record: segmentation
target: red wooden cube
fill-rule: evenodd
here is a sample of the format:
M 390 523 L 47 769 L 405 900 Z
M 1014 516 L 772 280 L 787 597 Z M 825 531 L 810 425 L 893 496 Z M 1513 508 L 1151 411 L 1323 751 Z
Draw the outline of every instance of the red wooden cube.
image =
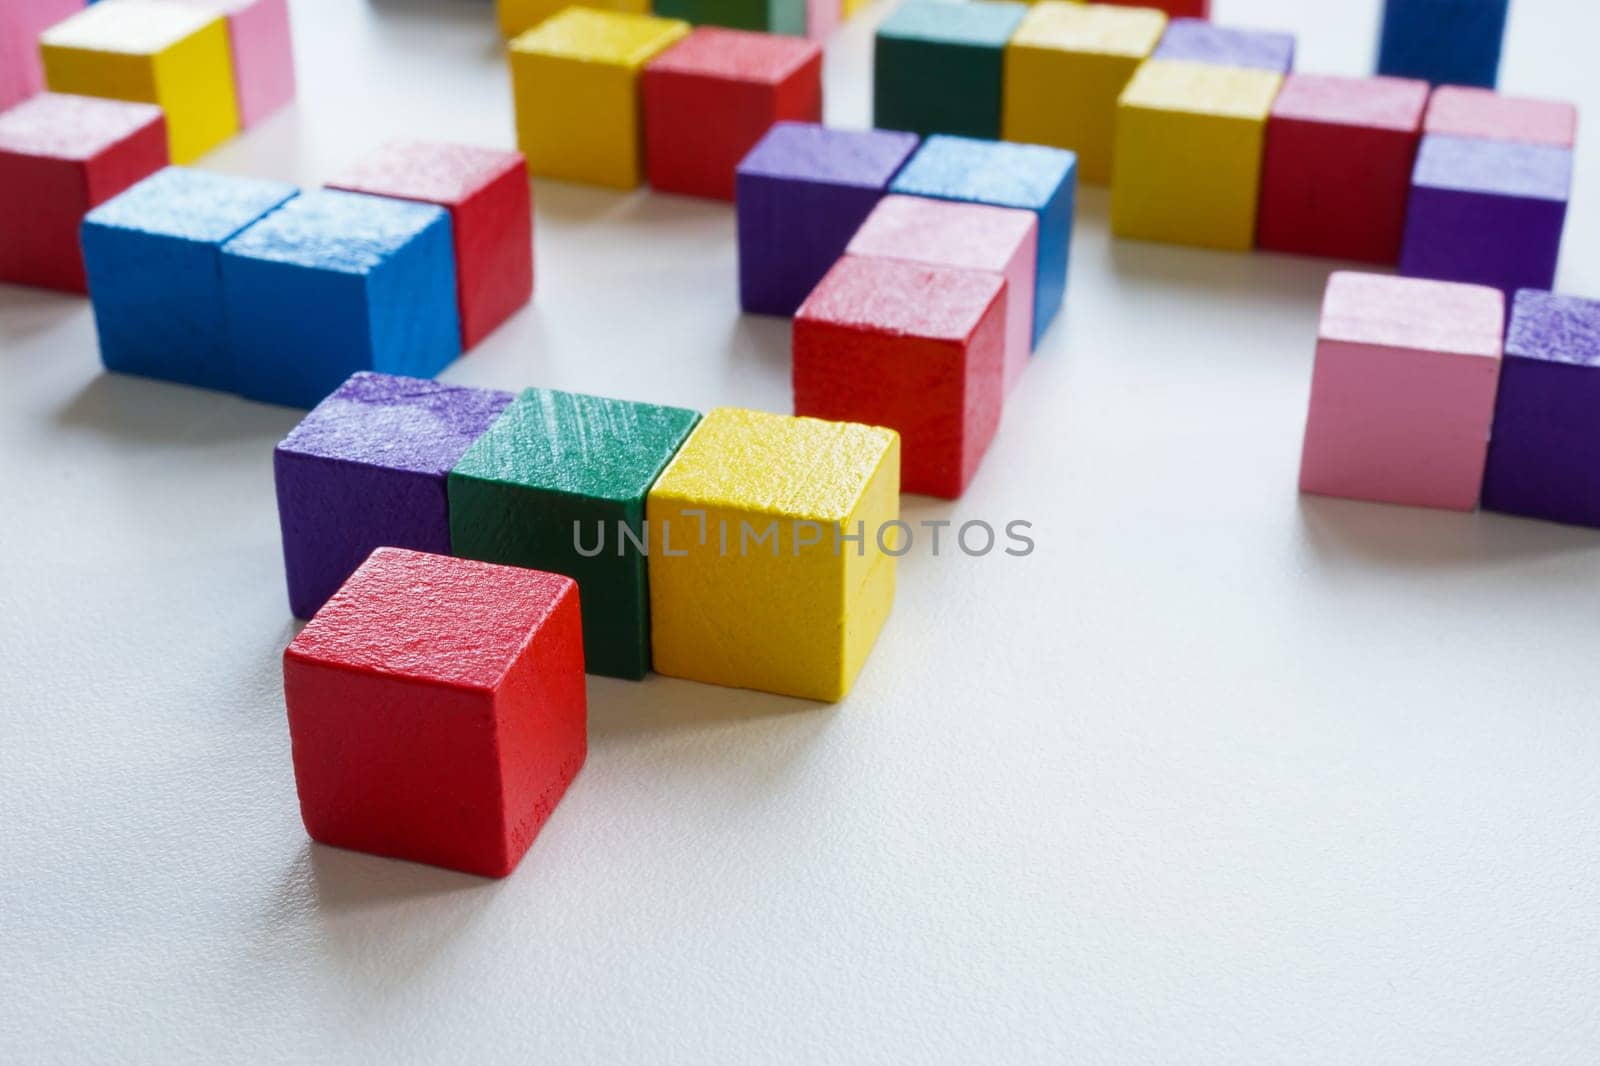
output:
M 1429 91 L 1425 82 L 1384 77 L 1358 78 L 1289 74 L 1271 110 L 1266 130 L 1256 242 L 1262 249 L 1390 264 L 1399 260 L 1412 171 Z
M 87 288 L 79 235 L 79 226 L 88 211 L 168 164 L 166 125 L 161 109 L 153 105 L 89 97 L 42 93 L 0 115 L 0 281 L 83 293 Z
M 902 490 L 954 499 L 963 494 L 998 427 L 1003 401 L 1007 282 L 1003 274 L 848 254 L 831 269 L 796 313 L 793 329 L 793 378 L 795 414 L 896 429 L 902 438 Z
M 534 285 L 533 232 L 531 191 L 522 153 L 448 144 L 406 141 L 391 143 L 329 186 L 333 188 L 436 204 L 450 210 L 455 251 L 459 315 L 463 351 L 476 345 L 530 299 Z
M 702 26 L 646 64 L 642 79 L 646 164 L 650 185 L 661 191 L 732 201 L 735 195 L 735 170 L 740 161 L 777 120 L 820 122 L 822 110 L 821 49 L 815 42 L 796 37 Z
M 326 844 L 489 876 L 503 877 L 515 867 L 586 759 L 586 697 L 578 589 L 572 579 L 544 572 L 393 548 L 380 548 L 355 572 L 286 649 L 283 678 L 302 819 L 311 838 Z

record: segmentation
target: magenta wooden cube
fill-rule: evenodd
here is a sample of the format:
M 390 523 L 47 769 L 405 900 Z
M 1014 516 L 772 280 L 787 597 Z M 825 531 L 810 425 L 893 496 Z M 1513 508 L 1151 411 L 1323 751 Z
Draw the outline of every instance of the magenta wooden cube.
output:
M 1492 511 L 1600 528 L 1600 301 L 1524 289 L 1516 295 L 1505 350 L 1483 491 L 1483 508 Z
M 297 91 L 288 0 L 176 0 L 190 6 L 201 7 L 227 18 L 239 118 L 244 129 L 253 126 L 292 101 Z
M 1155 59 L 1176 60 L 1267 70 L 1286 75 L 1292 68 L 1295 52 L 1295 37 L 1290 33 L 1245 29 L 1219 25 L 1208 20 L 1195 18 L 1176 18 L 1171 20 L 1153 54 Z
M 1501 363 L 1502 295 L 1486 287 L 1338 271 L 1330 277 L 1322 308 L 1300 474 L 1300 491 L 1362 500 L 1458 510 L 1473 510 L 1479 497 Z
M 45 82 L 38 37 L 45 29 L 83 10 L 85 0 L 0 0 L 0 112 L 44 90 Z
M 332 188 L 436 204 L 450 211 L 456 262 L 457 295 L 463 351 L 474 346 L 530 300 L 534 285 L 532 199 L 523 156 L 517 152 L 439 143 L 406 141 L 391 143 L 339 179 L 329 183 Z
M 1449 85 L 1437 88 L 1430 99 L 1424 123 L 1424 133 L 1541 144 L 1570 149 L 1576 145 L 1577 109 L 1568 102 L 1506 96 L 1493 90 Z
M 928 265 L 989 272 L 1006 278 L 1005 332 L 1003 382 L 1008 392 L 1019 379 L 1031 352 L 1038 231 L 1037 215 L 1032 211 L 981 204 L 892 195 L 879 202 L 845 249 L 850 255 L 901 260 Z

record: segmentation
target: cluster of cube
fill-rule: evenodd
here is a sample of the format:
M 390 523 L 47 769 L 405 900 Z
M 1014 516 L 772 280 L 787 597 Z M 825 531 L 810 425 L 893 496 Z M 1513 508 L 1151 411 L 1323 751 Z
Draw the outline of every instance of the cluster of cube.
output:
M 1504 341 L 1505 299 L 1499 290 L 1482 285 L 1341 272 L 1331 276 L 1322 309 L 1300 477 L 1303 492 L 1380 502 L 1466 511 L 1476 508 L 1600 528 L 1600 422 L 1593 416 L 1600 401 L 1600 302 L 1527 289 L 1516 292 Z
M 1075 199 L 1076 161 L 1072 152 L 1047 147 L 935 134 L 921 143 L 915 134 L 878 130 L 852 131 L 801 123 L 779 123 L 738 164 L 737 207 L 741 307 L 750 312 L 793 316 L 793 384 L 795 414 L 885 426 L 902 436 L 902 489 L 953 499 L 965 492 L 999 425 L 1004 400 L 1063 303 Z
M 655 14 L 693 24 L 807 37 L 817 41 L 825 40 L 839 25 L 866 4 L 867 0 L 654 0 L 653 8 L 651 0 L 588 0 L 583 6 L 641 15 Z M 497 0 L 497 14 L 501 32 L 508 38 L 516 37 L 570 6 L 572 0 Z

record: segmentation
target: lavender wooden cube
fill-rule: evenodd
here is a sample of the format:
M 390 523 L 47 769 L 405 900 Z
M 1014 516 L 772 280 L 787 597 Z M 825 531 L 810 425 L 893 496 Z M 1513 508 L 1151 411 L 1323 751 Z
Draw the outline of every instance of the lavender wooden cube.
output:
M 1152 58 L 1267 70 L 1286 75 L 1292 70 L 1295 51 L 1295 37 L 1288 33 L 1251 30 L 1217 25 L 1205 19 L 1178 18 L 1171 20 Z
M 1600 302 L 1526 289 L 1517 293 L 1506 343 L 1481 503 L 1486 510 L 1600 528 L 1600 351 Z
M 447 554 L 451 551 L 447 501 L 447 475 L 467 450 L 498 417 L 513 398 L 510 393 L 444 385 L 432 381 L 359 371 L 311 411 L 274 451 L 274 470 L 290 603 L 294 615 L 309 619 L 376 547 L 387 546 Z
M 808 123 L 781 122 L 773 126 L 740 163 L 735 173 L 741 304 L 745 311 L 790 316 L 842 254 L 858 228 L 886 192 L 890 181 L 919 143 L 915 134 L 877 130 L 839 130 Z
M 1510 296 L 1521 288 L 1550 289 L 1553 285 L 1569 198 L 1572 170 L 1572 151 L 1566 147 L 1441 135 L 1423 136 L 1414 170 L 1400 268 L 1404 275 L 1495 286 Z

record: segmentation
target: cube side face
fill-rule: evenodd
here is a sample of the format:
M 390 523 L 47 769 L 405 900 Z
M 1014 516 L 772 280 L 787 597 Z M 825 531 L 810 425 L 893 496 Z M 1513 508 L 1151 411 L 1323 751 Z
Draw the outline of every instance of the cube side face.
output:
M 449 212 L 436 208 L 436 218 L 367 275 L 367 305 L 373 369 L 385 373 L 431 378 L 461 355 L 461 330 L 457 301 L 456 263 Z
M 238 134 L 240 127 L 227 19 L 217 18 L 204 28 L 154 56 L 156 97 L 167 116 L 170 150 L 174 163 L 191 162 Z
M 946 133 L 993 140 L 1001 134 L 1001 97 L 1004 72 L 1004 48 L 984 45 L 958 44 L 887 35 L 880 31 L 874 44 L 873 123 L 878 128 L 911 131 L 919 134 Z
M 901 441 L 895 436 L 888 441 L 881 460 L 864 486 L 858 503 L 845 522 L 845 531 L 862 536 L 862 548 L 845 545 L 845 618 L 843 674 L 837 698 L 842 700 L 854 685 L 892 609 L 897 575 L 897 553 L 905 549 L 895 541 L 900 514 Z
M 638 186 L 644 177 L 639 73 L 629 66 L 513 51 L 512 65 L 518 144 L 533 175 L 629 190 Z
M 259 401 L 309 410 L 332 392 L 354 372 L 375 369 L 372 331 L 370 327 L 366 276 L 234 254 L 225 247 L 222 256 L 222 281 L 229 345 L 234 354 L 235 386 L 242 396 Z
M 39 36 L 46 28 L 82 10 L 81 0 L 34 0 L 0 13 L 0 51 L 5 62 L 0 62 L 0 111 L 4 111 L 41 91 L 45 86 L 44 70 L 37 43 Z
M 1249 250 L 1253 245 L 1266 121 L 1138 107 L 1119 104 L 1112 205 L 1112 230 L 1121 236 L 1232 250 Z M 1181 174 L 1189 179 L 1180 185 L 1173 177 Z
M 1497 84 L 1509 0 L 1385 0 L 1377 67 L 1379 74 L 1418 78 L 1432 83 L 1492 88 Z
M 1069 271 L 1076 189 L 1075 172 L 1054 191 L 1044 210 L 1040 212 L 1037 238 L 1038 250 L 1035 283 L 1033 344 L 1037 346 L 1064 306 L 1066 284 Z
M 117 143 L 87 161 L 88 198 L 91 207 L 99 205 L 167 166 L 170 158 L 167 128 L 164 117 L 159 116 Z
M 236 100 L 242 128 L 253 127 L 294 100 L 296 89 L 291 21 L 286 0 L 257 0 L 229 17 L 230 52 L 234 70 Z
M 678 18 L 693 24 L 797 36 L 805 36 L 807 27 L 806 0 L 657 0 L 654 11 L 661 16 Z
M 1573 364 L 1507 354 L 1503 365 L 1481 500 L 1485 510 L 1576 525 L 1600 527 L 1600 426 L 1593 417 L 1600 400 L 1600 372 L 1592 365 Z
M 1399 267 L 1405 276 L 1490 285 L 1509 295 L 1522 288 L 1547 289 L 1553 287 L 1567 211 L 1567 202 L 1415 185 L 1411 190 Z
M 0 151 L 0 281 L 81 293 L 86 291 L 84 265 L 77 237 L 79 223 L 89 208 L 87 165 L 81 162 Z
M 845 250 L 852 236 L 882 197 L 883 190 L 740 173 L 736 180 L 737 219 L 741 306 L 746 312 L 791 316 Z
M 562 11 L 569 5 L 567 0 L 496 0 L 498 24 L 502 35 L 508 38 L 516 37 Z M 600 10 L 642 15 L 650 15 L 652 10 L 650 0 L 590 0 L 585 6 Z
M 1160 10 L 1173 17 L 1211 18 L 1211 0 L 1097 0 L 1097 2 L 1120 6 L 1141 7 Z
M 1111 176 L 1117 100 L 1140 63 L 1140 59 L 1013 44 L 1005 52 L 1002 133 L 1006 140 L 1049 145 L 1076 152 L 1081 180 L 1098 185 L 1108 184 Z M 1074 107 L 1059 107 L 1051 101 L 1074 100 Z
M 99 50 L 51 43 L 46 40 L 39 44 L 48 87 L 51 92 L 154 104 L 160 104 L 155 56 L 144 54 L 103 52 Z
M 525 168 L 520 165 L 504 173 L 451 213 L 458 287 L 458 312 L 463 350 L 474 347 L 531 300 L 534 287 L 533 222 L 531 193 Z

